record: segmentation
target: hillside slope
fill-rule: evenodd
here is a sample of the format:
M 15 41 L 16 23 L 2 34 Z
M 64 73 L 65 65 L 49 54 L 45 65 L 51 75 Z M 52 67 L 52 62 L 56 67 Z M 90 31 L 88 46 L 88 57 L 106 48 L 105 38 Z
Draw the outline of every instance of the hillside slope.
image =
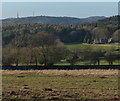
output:
M 106 17 L 102 16 L 97 16 L 85 18 L 81 18 L 67 17 L 57 17 L 43 16 L 37 16 L 33 17 L 29 17 L 17 18 L 11 18 L 2 20 L 2 23 L 5 24 L 10 24 L 25 23 L 35 23 L 50 24 L 58 24 L 71 25 L 81 23 L 94 21 L 103 19 Z

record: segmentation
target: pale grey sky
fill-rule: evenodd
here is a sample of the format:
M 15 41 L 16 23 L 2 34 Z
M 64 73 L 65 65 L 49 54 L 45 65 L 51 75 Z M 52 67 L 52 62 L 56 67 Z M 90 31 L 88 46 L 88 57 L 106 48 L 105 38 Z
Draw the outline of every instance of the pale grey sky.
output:
M 35 16 L 45 15 L 46 16 L 62 16 L 77 17 L 82 18 L 92 16 L 110 16 L 117 15 L 118 13 L 118 3 L 116 2 L 3 2 L 2 5 L 2 18 L 13 18 L 17 16 L 17 12 L 19 12 L 19 16 L 22 17 L 31 16 L 33 15 L 33 11 L 35 12 Z

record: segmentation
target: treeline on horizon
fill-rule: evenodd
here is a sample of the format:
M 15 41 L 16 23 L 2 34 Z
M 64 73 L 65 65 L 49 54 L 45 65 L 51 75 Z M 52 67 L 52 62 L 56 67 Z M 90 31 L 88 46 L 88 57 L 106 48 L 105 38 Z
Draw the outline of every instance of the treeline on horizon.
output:
M 107 60 L 110 65 L 112 65 L 114 61 L 119 59 L 119 55 L 118 53 L 114 53 L 112 49 L 108 52 L 102 50 L 98 50 L 94 51 L 90 48 L 84 50 L 80 49 L 77 49 L 74 51 L 69 50 L 64 44 L 71 43 L 86 43 L 90 44 L 95 43 L 107 43 L 120 42 L 118 35 L 120 35 L 118 33 L 120 30 L 118 24 L 118 16 L 114 16 L 116 17 L 113 17 L 98 21 L 91 23 L 79 24 L 74 26 L 72 25 L 55 25 L 45 24 L 31 23 L 15 24 L 7 25 L 3 25 L 2 33 L 3 39 L 3 65 L 9 66 L 10 65 L 16 64 L 17 67 L 19 64 L 23 64 L 27 65 L 31 64 L 35 64 L 36 66 L 40 64 L 46 66 L 51 66 L 58 62 L 62 60 L 64 60 L 68 62 L 72 65 L 79 61 L 90 61 L 90 64 L 94 64 L 98 63 L 99 66 L 101 58 L 103 58 Z
M 45 31 L 56 36 L 57 37 L 64 43 L 66 44 L 69 43 L 109 43 L 118 42 L 120 41 L 118 32 L 120 31 L 119 26 L 118 20 L 119 16 L 112 16 L 114 17 L 107 18 L 94 22 L 87 23 L 74 25 L 54 25 L 48 24 L 30 23 L 13 24 L 7 25 L 8 24 L 3 25 L 2 29 L 3 41 L 3 46 L 7 45 L 17 36 L 31 35 L 33 36 L 39 32 Z

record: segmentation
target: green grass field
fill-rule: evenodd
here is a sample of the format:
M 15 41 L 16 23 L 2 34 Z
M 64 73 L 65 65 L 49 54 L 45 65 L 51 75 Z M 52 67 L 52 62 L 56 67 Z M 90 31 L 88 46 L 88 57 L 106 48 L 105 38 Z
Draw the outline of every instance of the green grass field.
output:
M 120 44 L 119 43 L 116 43 L 112 44 L 67 44 L 66 47 L 70 50 L 80 49 L 81 50 L 85 50 L 89 49 L 98 50 L 110 51 L 111 50 L 120 49 Z M 88 61 L 83 61 L 85 62 L 81 61 L 79 62 L 77 62 L 76 65 L 90 65 L 90 62 Z M 109 63 L 105 60 L 101 60 L 100 63 L 100 65 L 109 65 Z M 54 65 L 70 65 L 70 63 L 64 62 L 62 63 L 58 63 Z M 120 62 L 119 61 L 115 61 L 114 60 L 113 65 L 120 65 Z M 118 54 L 118 51 L 117 52 Z
M 74 65 L 90 65 L 90 62 L 88 61 L 84 61 L 86 62 L 80 61 L 82 62 L 78 62 Z M 103 60 L 101 60 L 100 63 L 100 65 L 109 65 L 107 61 Z M 66 62 L 62 62 L 64 63 L 58 63 L 54 65 L 70 65 L 70 63 Z M 115 61 L 114 60 L 113 65 L 120 65 L 120 62 L 119 61 Z M 91 65 L 93 65 L 92 63 Z M 97 65 L 97 64 L 96 63 L 96 65 Z
M 78 48 L 83 49 L 91 47 L 91 48 L 96 50 L 97 49 L 106 50 L 107 51 L 111 49 L 115 49 L 120 48 L 120 44 L 118 43 L 115 43 L 111 44 L 69 44 L 65 45 L 70 49 L 73 49 Z
M 3 99 L 55 99 L 83 99 L 108 99 L 106 100 L 115 99 L 119 99 L 118 96 L 118 70 L 30 70 L 26 71 L 16 70 L 3 70 Z

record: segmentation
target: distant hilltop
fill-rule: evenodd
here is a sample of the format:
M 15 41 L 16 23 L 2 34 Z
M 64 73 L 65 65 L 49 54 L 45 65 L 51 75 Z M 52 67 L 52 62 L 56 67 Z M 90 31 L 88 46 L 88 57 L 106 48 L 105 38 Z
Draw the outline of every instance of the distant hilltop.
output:
M 91 22 L 104 19 L 106 17 L 102 16 L 94 16 L 86 18 L 82 18 L 68 17 L 59 17 L 45 16 L 34 16 L 32 17 L 28 17 L 16 18 L 12 18 L 4 19 L 2 20 L 2 24 L 11 24 L 26 23 L 35 23 L 50 24 L 58 24 L 69 25 L 73 25 L 87 22 Z

